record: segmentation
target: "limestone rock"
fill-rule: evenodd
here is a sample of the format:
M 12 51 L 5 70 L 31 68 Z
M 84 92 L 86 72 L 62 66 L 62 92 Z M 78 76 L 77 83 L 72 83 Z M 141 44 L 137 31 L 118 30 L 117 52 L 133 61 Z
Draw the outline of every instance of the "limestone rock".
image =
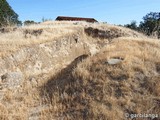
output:
M 11 89 L 14 89 L 22 85 L 24 78 L 22 72 L 9 72 L 1 76 L 1 80 L 4 87 Z
M 119 59 L 113 58 L 114 59 L 109 59 L 107 62 L 108 64 L 113 65 L 117 64 L 123 61 L 121 60 L 123 59 Z

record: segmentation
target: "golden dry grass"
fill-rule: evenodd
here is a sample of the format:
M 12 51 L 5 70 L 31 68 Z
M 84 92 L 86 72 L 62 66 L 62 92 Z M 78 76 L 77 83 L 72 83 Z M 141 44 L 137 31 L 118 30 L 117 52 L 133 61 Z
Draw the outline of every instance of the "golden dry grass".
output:
M 93 57 L 88 59 L 80 64 L 78 66 L 74 71 L 75 78 L 80 78 L 85 84 L 86 90 L 90 87 L 91 91 L 89 91 L 87 95 L 91 96 L 95 99 L 93 100 L 100 108 L 103 104 L 104 109 L 99 109 L 98 114 L 102 114 L 103 110 L 107 110 L 103 114 L 108 119 L 124 119 L 124 113 L 146 113 L 159 114 L 160 112 L 159 106 L 160 98 L 160 88 L 159 90 L 160 82 L 159 62 L 160 54 L 159 50 L 160 46 L 160 42 L 157 40 L 140 40 L 128 38 L 124 39 L 121 38 L 116 40 L 111 44 L 105 48 L 99 53 Z M 116 57 L 120 57 L 125 59 L 122 63 L 115 65 L 111 65 L 107 64 L 107 60 L 111 58 L 115 58 Z M 108 101 L 112 107 L 112 109 L 108 111 L 107 107 Z M 90 95 L 92 90 L 93 94 L 94 95 Z M 116 107 L 116 112 L 115 110 Z
M 7 33 L 0 33 L 0 55 L 5 55 L 5 54 L 14 52 L 22 48 L 27 46 L 31 46 L 35 44 L 39 44 L 56 40 L 60 37 L 72 34 L 72 33 L 77 31 L 78 30 L 82 28 L 70 26 L 68 25 L 64 25 L 63 27 L 52 25 L 31 25 L 29 26 L 24 26 L 20 28 L 19 27 L 16 31 L 12 31 Z M 31 31 L 35 30 L 43 30 L 41 34 L 37 35 L 37 36 L 33 34 L 25 34 L 25 30 Z
M 0 34 L 1 37 L 0 41 L 3 48 L 2 52 L 9 51 L 13 52 L 15 47 L 15 51 L 21 49 L 21 47 L 30 46 L 34 44 L 40 44 L 45 42 L 49 42 L 59 37 L 71 34 L 75 32 L 80 32 L 80 35 L 83 35 L 85 40 L 101 41 L 103 44 L 102 40 L 97 38 L 93 39 L 84 35 L 83 31 L 84 27 L 89 27 L 89 26 L 101 29 L 114 29 L 123 31 L 132 37 L 123 37 L 112 40 L 109 44 L 103 45 L 104 47 L 94 56 L 84 55 L 80 56 L 74 60 L 66 67 L 58 71 L 49 71 L 48 76 L 43 74 L 36 77 L 37 80 L 42 82 L 36 84 L 30 83 L 27 78 L 21 88 L 16 91 L 11 91 L 7 90 L 4 97 L 1 101 L 0 108 L 0 119 L 5 120 L 26 120 L 30 119 L 32 120 L 39 119 L 43 120 L 72 119 L 85 119 L 90 120 L 94 119 L 107 120 L 125 120 L 125 113 L 134 114 L 142 113 L 159 114 L 160 112 L 160 62 L 160 42 L 155 39 L 150 39 L 140 34 L 125 28 L 113 26 L 114 25 L 94 24 L 90 24 L 83 22 L 78 23 L 74 22 L 46 22 L 39 25 L 26 26 L 14 32 L 4 34 Z M 43 33 L 39 36 L 33 36 L 25 38 L 23 34 L 23 29 L 36 30 L 43 29 Z M 111 58 L 119 58 L 119 57 L 124 59 L 121 63 L 114 65 L 110 65 L 106 62 Z
M 84 27 L 92 27 L 104 30 L 115 30 L 123 32 L 121 33 L 126 33 L 129 35 L 127 36 L 138 37 L 145 37 L 143 35 L 126 28 L 113 25 L 106 24 L 100 23 L 95 23 L 79 22 L 75 22 L 69 21 L 71 22 L 63 21 L 62 22 L 56 21 L 49 21 L 36 25 L 23 26 L 19 28 L 18 28 L 14 31 L 10 28 L 11 32 L 4 33 L 0 33 L 0 54 L 1 54 L 5 55 L 7 52 L 12 53 L 10 52 L 15 51 L 23 47 L 30 46 L 35 44 L 39 44 L 52 41 L 59 38 L 60 37 L 68 35 L 72 35 L 74 33 L 82 34 Z M 41 34 L 37 35 L 31 34 L 26 35 L 25 32 L 25 30 L 31 30 L 29 31 L 36 30 L 43 30 Z M 26 36 L 28 37 L 25 37 Z
M 159 47 L 160 49 L 160 42 L 157 40 L 147 39 L 141 40 L 143 39 L 125 38 L 127 39 L 121 38 L 114 40 L 111 44 L 101 50 L 99 53 L 92 57 L 88 57 L 88 59 L 86 55 L 80 57 L 74 61 L 67 67 L 47 82 L 43 90 L 46 89 L 46 93 L 49 97 L 52 106 L 49 112 L 47 112 L 50 116 L 52 113 L 52 118 L 58 118 L 57 115 L 61 118 L 68 119 L 91 119 L 114 120 L 125 120 L 125 113 L 132 114 L 155 114 L 155 115 L 160 113 L 160 93 L 160 68 L 160 64 L 159 60 L 160 56 Z M 120 64 L 115 65 L 111 65 L 107 64 L 107 60 L 111 58 L 116 58 L 120 57 L 124 59 Z

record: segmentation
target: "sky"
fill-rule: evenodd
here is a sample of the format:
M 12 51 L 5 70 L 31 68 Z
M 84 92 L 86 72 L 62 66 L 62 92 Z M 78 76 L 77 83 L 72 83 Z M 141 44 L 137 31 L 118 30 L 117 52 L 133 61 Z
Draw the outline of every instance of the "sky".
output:
M 99 21 L 102 22 L 106 22 L 112 24 L 122 25 L 130 23 L 132 20 L 136 20 L 138 24 L 146 14 L 150 12 L 160 12 L 160 0 L 7 0 L 7 1 L 13 9 L 19 16 L 19 19 L 22 21 L 29 20 L 33 20 L 37 22 L 41 22 L 42 18 L 55 20 L 57 16 L 66 16 L 81 17 L 94 18 Z

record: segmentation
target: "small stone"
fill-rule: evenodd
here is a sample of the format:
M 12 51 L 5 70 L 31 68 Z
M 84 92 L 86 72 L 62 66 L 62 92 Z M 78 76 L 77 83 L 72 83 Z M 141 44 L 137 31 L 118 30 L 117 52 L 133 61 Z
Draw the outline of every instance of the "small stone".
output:
M 117 64 L 123 61 L 121 60 L 123 59 L 109 59 L 107 62 L 108 64 L 113 65 Z

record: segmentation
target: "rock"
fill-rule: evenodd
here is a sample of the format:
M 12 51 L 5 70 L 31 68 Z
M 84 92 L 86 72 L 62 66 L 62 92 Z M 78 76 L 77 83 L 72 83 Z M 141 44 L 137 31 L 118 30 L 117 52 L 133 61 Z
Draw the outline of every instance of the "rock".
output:
M 24 78 L 22 72 L 9 72 L 1 76 L 1 78 L 3 86 L 4 87 L 11 89 L 14 89 L 20 86 L 21 85 L 22 85 Z
M 113 65 L 117 64 L 123 61 L 121 60 L 123 59 L 119 59 L 113 58 L 114 59 L 109 59 L 107 62 L 108 64 Z
M 101 39 L 112 39 L 124 36 L 122 31 L 117 29 L 102 30 L 100 29 L 89 27 L 88 28 L 84 28 L 86 29 L 84 30 L 86 34 L 93 37 L 93 38 L 97 38 L 97 37 Z

